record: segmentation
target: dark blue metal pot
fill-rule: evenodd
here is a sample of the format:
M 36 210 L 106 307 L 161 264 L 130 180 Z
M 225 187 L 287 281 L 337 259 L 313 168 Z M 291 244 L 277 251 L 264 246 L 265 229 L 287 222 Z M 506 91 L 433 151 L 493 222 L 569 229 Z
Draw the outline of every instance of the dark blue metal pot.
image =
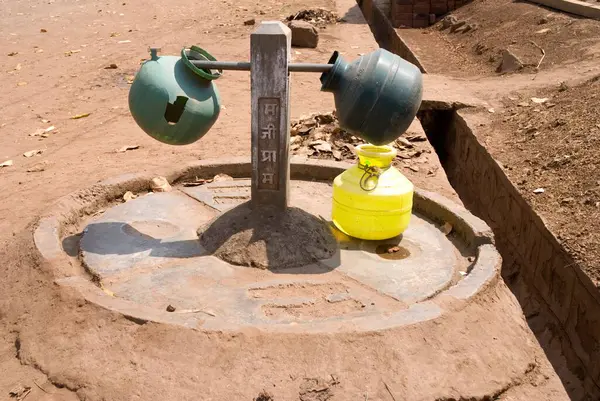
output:
M 350 63 L 346 62 L 336 50 L 328 63 L 334 65 L 331 70 L 321 75 L 322 91 L 333 92 L 340 126 L 346 130 L 374 145 L 384 145 L 392 142 L 405 132 L 415 117 L 422 101 L 422 74 L 417 67 L 398 56 L 383 49 L 379 49 Z

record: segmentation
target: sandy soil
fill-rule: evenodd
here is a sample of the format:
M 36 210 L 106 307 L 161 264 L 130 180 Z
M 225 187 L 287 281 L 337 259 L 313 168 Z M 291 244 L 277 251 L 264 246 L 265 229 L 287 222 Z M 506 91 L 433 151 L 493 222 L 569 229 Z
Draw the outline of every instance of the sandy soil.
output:
M 490 118 L 494 121 L 486 135 L 485 144 L 494 156 L 506 166 L 506 171 L 523 194 L 550 224 L 552 229 L 594 282 L 600 286 L 599 241 L 595 227 L 598 213 L 597 184 L 594 173 L 597 157 L 594 144 L 599 131 L 597 113 L 599 100 L 597 96 L 600 71 L 600 22 L 563 13 L 529 3 L 504 1 L 497 2 L 475 1 L 451 13 L 458 19 L 477 25 L 477 29 L 464 33 L 452 33 L 450 29 L 442 29 L 441 21 L 427 29 L 399 29 L 398 32 L 415 52 L 430 73 L 463 80 L 468 91 L 490 103 Z M 509 49 L 522 60 L 526 67 L 517 73 L 501 75 L 496 72 L 502 49 Z M 531 97 L 548 98 L 544 104 L 534 104 Z M 538 187 L 546 191 L 542 194 L 533 193 Z M 541 48 L 546 52 L 542 60 Z
M 488 145 L 494 148 L 508 175 L 536 210 L 540 212 L 566 248 L 573 254 L 596 285 L 600 287 L 600 237 L 598 233 L 598 225 L 600 214 L 600 182 L 596 173 L 599 163 L 597 155 L 598 142 L 600 138 L 600 117 L 596 110 L 600 97 L 600 76 L 577 86 L 560 85 L 540 90 L 523 92 L 505 99 L 506 111 L 498 116 L 493 128 L 507 134 L 490 138 Z
M 54 400 L 147 399 L 251 399 L 264 389 L 294 400 L 307 378 L 331 381 L 330 373 L 340 375 L 344 388 L 355 387 L 345 399 L 355 399 L 356 392 L 371 391 L 371 399 L 386 389 L 375 374 L 370 384 L 344 376 L 342 366 L 369 366 L 371 356 L 356 365 L 356 348 L 345 350 L 346 357 L 335 362 L 335 369 L 325 361 L 313 367 L 323 347 L 344 350 L 344 339 L 311 339 L 304 350 L 293 348 L 287 338 L 272 340 L 253 333 L 236 336 L 191 333 L 137 324 L 91 306 L 53 287 L 51 274 L 36 258 L 30 231 L 37 215 L 60 196 L 106 178 L 128 172 L 149 171 L 160 173 L 162 169 L 196 160 L 249 154 L 250 93 L 248 73 L 228 72 L 218 82 L 225 108 L 215 127 L 200 143 L 185 147 L 169 147 L 146 136 L 135 124 L 127 111 L 128 84 L 150 46 L 162 46 L 162 54 L 177 54 L 183 45 L 199 44 L 221 60 L 247 60 L 249 56 L 249 35 L 255 27 L 243 25 L 245 20 L 280 20 L 309 4 L 297 1 L 276 2 L 224 1 L 163 3 L 134 1 L 49 1 L 7 1 L 0 8 L 0 55 L 0 67 L 4 88 L 0 103 L 0 163 L 12 159 L 13 165 L 0 168 L 0 331 L 0 399 Z M 350 60 L 377 47 L 354 2 L 315 0 L 309 6 L 331 8 L 349 22 L 323 28 L 318 50 L 296 49 L 292 56 L 298 61 L 325 62 L 336 49 Z M 318 77 L 312 74 L 292 75 L 292 117 L 333 110 L 332 95 L 319 92 Z M 455 196 L 443 175 L 427 176 L 428 167 L 421 173 L 406 171 L 421 186 Z M 273 372 L 291 363 L 286 356 L 295 354 L 303 360 L 282 379 Z M 205 377 L 202 366 L 219 366 L 217 376 Z M 140 148 L 117 154 L 116 149 L 133 144 Z M 22 153 L 39 149 L 42 153 L 26 158 Z M 282 350 L 289 347 L 292 353 L 269 352 L 278 347 Z M 435 159 L 430 160 L 431 169 L 441 170 Z M 88 117 L 74 120 L 70 117 L 87 113 Z M 38 130 L 56 127 L 42 136 Z M 368 347 L 365 338 L 360 347 Z M 548 368 L 540 363 L 540 372 Z M 551 384 L 560 390 L 560 382 Z M 115 63 L 117 68 L 105 69 Z
M 502 50 L 507 49 L 514 53 L 523 63 L 527 72 L 535 72 L 538 64 L 541 71 L 593 61 L 597 64 L 600 56 L 600 21 L 592 20 L 554 11 L 531 3 L 503 0 L 499 1 L 474 1 L 451 13 L 460 21 L 465 21 L 470 24 L 477 25 L 477 29 L 466 32 L 453 32 L 449 29 L 442 30 L 441 21 L 426 29 L 402 29 L 398 31 L 421 60 L 428 72 L 458 77 L 491 76 L 496 75 L 496 69 L 500 63 Z M 544 50 L 545 54 L 541 64 L 542 54 L 540 48 Z
M 249 154 L 249 75 L 233 71 L 218 80 L 225 108 L 213 130 L 198 144 L 176 148 L 160 144 L 142 133 L 127 113 L 128 82 L 151 45 L 162 47 L 163 54 L 176 54 L 183 45 L 199 44 L 221 60 L 248 60 L 249 34 L 255 27 L 243 25 L 245 20 L 280 20 L 302 8 L 323 6 L 334 10 L 348 22 L 323 29 L 318 50 L 296 49 L 293 55 L 297 61 L 325 62 L 335 49 L 350 59 L 376 48 L 369 29 L 357 15 L 358 7 L 350 0 L 285 1 L 180 1 L 172 4 L 163 2 L 70 0 L 28 1 L 8 0 L 0 10 L 0 50 L 4 95 L 0 100 L 0 163 L 12 159 L 13 165 L 0 168 L 0 390 L 0 399 L 55 400 L 109 400 L 254 399 L 262 390 L 271 393 L 276 400 L 437 399 L 492 399 L 529 400 L 532 394 L 543 400 L 567 400 L 563 384 L 555 375 L 523 319 L 518 305 L 502 285 L 490 298 L 476 300 L 451 320 L 445 319 L 399 332 L 342 336 L 275 336 L 253 331 L 236 334 L 199 332 L 149 323 L 141 325 L 87 303 L 52 284 L 52 273 L 37 257 L 30 234 L 37 215 L 59 197 L 100 180 L 126 172 L 160 172 L 173 165 L 208 158 Z M 333 110 L 332 96 L 318 92 L 320 85 L 314 74 L 294 74 L 292 84 L 292 117 Z M 434 156 L 429 155 L 417 172 L 405 167 L 404 172 L 419 186 L 456 198 Z M 501 83 L 474 83 L 468 94 L 484 94 Z M 140 148 L 119 154 L 114 150 L 133 144 Z M 54 125 L 46 137 L 30 135 Z M 23 153 L 39 149 L 42 153 L 26 158 Z M 482 368 L 495 373 L 489 377 L 480 377 Z M 490 336 L 502 327 L 503 337 Z M 90 112 L 88 117 L 74 119 L 70 117 Z M 470 378 L 468 382 L 456 381 L 458 376 Z M 437 340 L 451 337 L 453 342 Z

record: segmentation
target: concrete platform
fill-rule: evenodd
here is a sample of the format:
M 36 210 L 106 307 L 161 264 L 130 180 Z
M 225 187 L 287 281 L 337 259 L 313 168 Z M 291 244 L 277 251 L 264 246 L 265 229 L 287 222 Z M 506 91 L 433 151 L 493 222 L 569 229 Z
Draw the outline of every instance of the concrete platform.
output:
M 83 231 L 75 253 L 87 274 L 68 274 L 57 282 L 79 289 L 88 300 L 141 321 L 149 320 L 212 330 L 235 330 L 251 327 L 267 330 L 302 332 L 371 331 L 412 324 L 441 316 L 453 301 L 465 300 L 479 292 L 497 277 L 500 258 L 490 242 L 491 235 L 483 224 L 463 209 L 439 197 L 419 191 L 415 197 L 415 209 L 409 227 L 401 238 L 385 241 L 363 241 L 351 238 L 333 228 L 339 249 L 332 258 L 294 269 L 266 270 L 230 265 L 211 255 L 200 245 L 196 230 L 221 213 L 249 199 L 250 182 L 246 177 L 233 180 L 192 187 L 174 186 L 173 192 L 163 193 L 139 192 L 139 198 L 125 203 L 118 203 L 92 218 L 82 221 Z M 329 182 L 298 179 L 292 182 L 292 205 L 328 221 L 331 212 L 331 186 Z M 36 233 L 38 248 L 49 256 L 56 249 L 48 246 L 56 232 L 41 224 Z M 447 221 L 456 228 L 447 236 L 439 229 Z M 127 185 L 117 180 L 108 185 L 123 191 Z M 400 252 L 389 254 L 387 249 L 399 245 Z M 331 176 L 341 169 L 330 168 Z

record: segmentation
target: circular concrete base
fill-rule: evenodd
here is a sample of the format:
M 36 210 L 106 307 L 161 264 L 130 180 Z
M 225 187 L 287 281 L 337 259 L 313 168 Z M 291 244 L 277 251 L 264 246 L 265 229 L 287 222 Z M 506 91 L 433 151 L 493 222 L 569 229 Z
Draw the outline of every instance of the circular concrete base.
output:
M 67 250 L 81 263 L 88 275 L 74 272 L 64 274 L 58 283 L 76 287 L 91 301 L 135 319 L 174 323 L 190 327 L 220 330 L 247 327 L 286 331 L 357 331 L 376 330 L 438 318 L 452 301 L 467 300 L 497 277 L 500 257 L 489 243 L 490 235 L 485 225 L 462 209 L 437 196 L 417 191 L 415 198 L 415 212 L 408 228 L 400 238 L 378 242 L 355 240 L 338 231 L 329 222 L 335 248 L 328 258 L 292 268 L 259 270 L 230 264 L 216 257 L 198 241 L 197 229 L 249 199 L 250 180 L 241 178 L 233 181 L 218 182 L 195 187 L 174 186 L 173 191 L 165 193 L 139 193 L 138 199 L 108 207 L 104 212 L 80 222 L 83 232 L 76 249 Z M 331 185 L 327 182 L 293 180 L 291 189 L 292 205 L 317 220 L 328 222 L 331 211 Z M 70 238 L 58 238 L 51 226 L 60 224 L 55 217 L 42 220 L 36 234 L 36 243 L 43 255 L 50 259 L 64 257 L 51 243 L 54 239 L 71 244 Z M 122 180 L 102 185 L 121 193 L 132 188 Z M 455 228 L 452 234 L 446 236 L 439 227 L 448 222 Z M 266 249 L 274 253 L 269 257 L 281 259 L 278 251 L 267 244 Z M 339 171 L 339 167 L 330 167 L 331 179 Z M 222 172 L 231 173 L 232 166 L 222 165 Z

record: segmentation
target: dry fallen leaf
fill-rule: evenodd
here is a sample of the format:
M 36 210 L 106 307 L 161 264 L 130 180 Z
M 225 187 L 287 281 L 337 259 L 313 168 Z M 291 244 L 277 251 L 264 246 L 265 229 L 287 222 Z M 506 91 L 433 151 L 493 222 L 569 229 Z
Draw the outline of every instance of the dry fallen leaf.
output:
M 155 192 L 167 192 L 171 191 L 172 188 L 166 178 L 162 177 L 159 176 L 152 179 L 151 184 L 151 190 Z
M 23 152 L 23 156 L 27 158 L 42 154 L 44 151 L 44 149 L 36 149 L 34 150 L 28 151 L 24 153 Z
M 20 82 L 16 85 L 19 86 L 23 86 L 27 85 L 27 82 Z
M 138 145 L 126 145 L 121 148 L 116 150 L 117 153 L 123 153 L 130 150 L 134 150 L 139 149 L 140 146 Z
M 6 55 L 10 56 L 14 56 L 20 54 L 17 52 L 11 52 Z
M 548 101 L 550 99 L 546 98 L 542 98 L 532 97 L 531 100 L 534 103 L 538 104 L 542 104 Z
M 18 401 L 24 400 L 31 391 L 31 387 L 22 385 L 23 384 L 19 384 L 11 390 L 9 392 L 9 397 L 14 398 Z
M 131 191 L 127 191 L 123 196 L 123 201 L 126 202 L 130 201 L 137 198 L 137 195 L 133 194 Z
M 42 128 L 38 129 L 33 133 L 29 134 L 29 136 L 33 136 L 33 137 L 37 136 L 46 137 L 49 135 L 43 135 L 50 133 L 50 132 L 55 130 L 57 128 L 54 126 L 52 126 L 45 129 Z
M 317 150 L 322 152 L 331 153 L 332 151 L 332 147 L 330 143 L 326 142 L 322 142 L 322 143 L 315 146 L 313 147 Z
M 79 119 L 87 117 L 92 113 L 84 113 L 82 114 L 78 114 L 71 117 L 69 118 L 74 119 Z
M 40 31 L 42 33 L 46 33 L 47 31 L 47 29 L 41 28 Z
M 233 181 L 233 178 L 230 176 L 226 174 L 217 174 L 213 179 L 214 182 Z
M 13 164 L 13 160 L 7 160 L 5 161 L 1 163 L 0 162 L 0 167 L 5 167 L 12 166 Z
M 533 193 L 536 194 L 540 194 L 545 192 L 545 189 L 543 188 L 538 188 L 534 190 Z
M 453 228 L 453 226 L 448 222 L 446 222 L 441 228 L 442 233 L 444 233 L 444 235 L 448 235 L 452 232 Z
M 118 44 L 132 43 L 131 42 L 131 40 L 121 40 L 123 41 L 119 41 Z
M 194 181 L 184 182 L 181 184 L 185 187 L 194 187 L 202 185 L 213 182 L 213 179 L 201 179 L 197 177 L 196 177 Z
M 422 142 L 427 140 L 427 138 L 420 134 L 409 134 L 407 137 L 409 141 L 414 142 Z
M 400 145 L 405 146 L 411 148 L 414 146 L 408 139 L 403 137 L 399 137 L 396 141 L 399 142 Z
M 111 64 L 105 67 L 104 69 L 117 69 L 118 67 L 118 65 L 114 63 L 111 63 Z
M 19 63 L 15 66 L 14 70 L 17 71 L 21 70 L 21 64 Z
M 102 283 L 100 281 L 100 287 L 103 292 L 112 297 L 115 297 L 115 293 L 110 290 L 104 287 Z

